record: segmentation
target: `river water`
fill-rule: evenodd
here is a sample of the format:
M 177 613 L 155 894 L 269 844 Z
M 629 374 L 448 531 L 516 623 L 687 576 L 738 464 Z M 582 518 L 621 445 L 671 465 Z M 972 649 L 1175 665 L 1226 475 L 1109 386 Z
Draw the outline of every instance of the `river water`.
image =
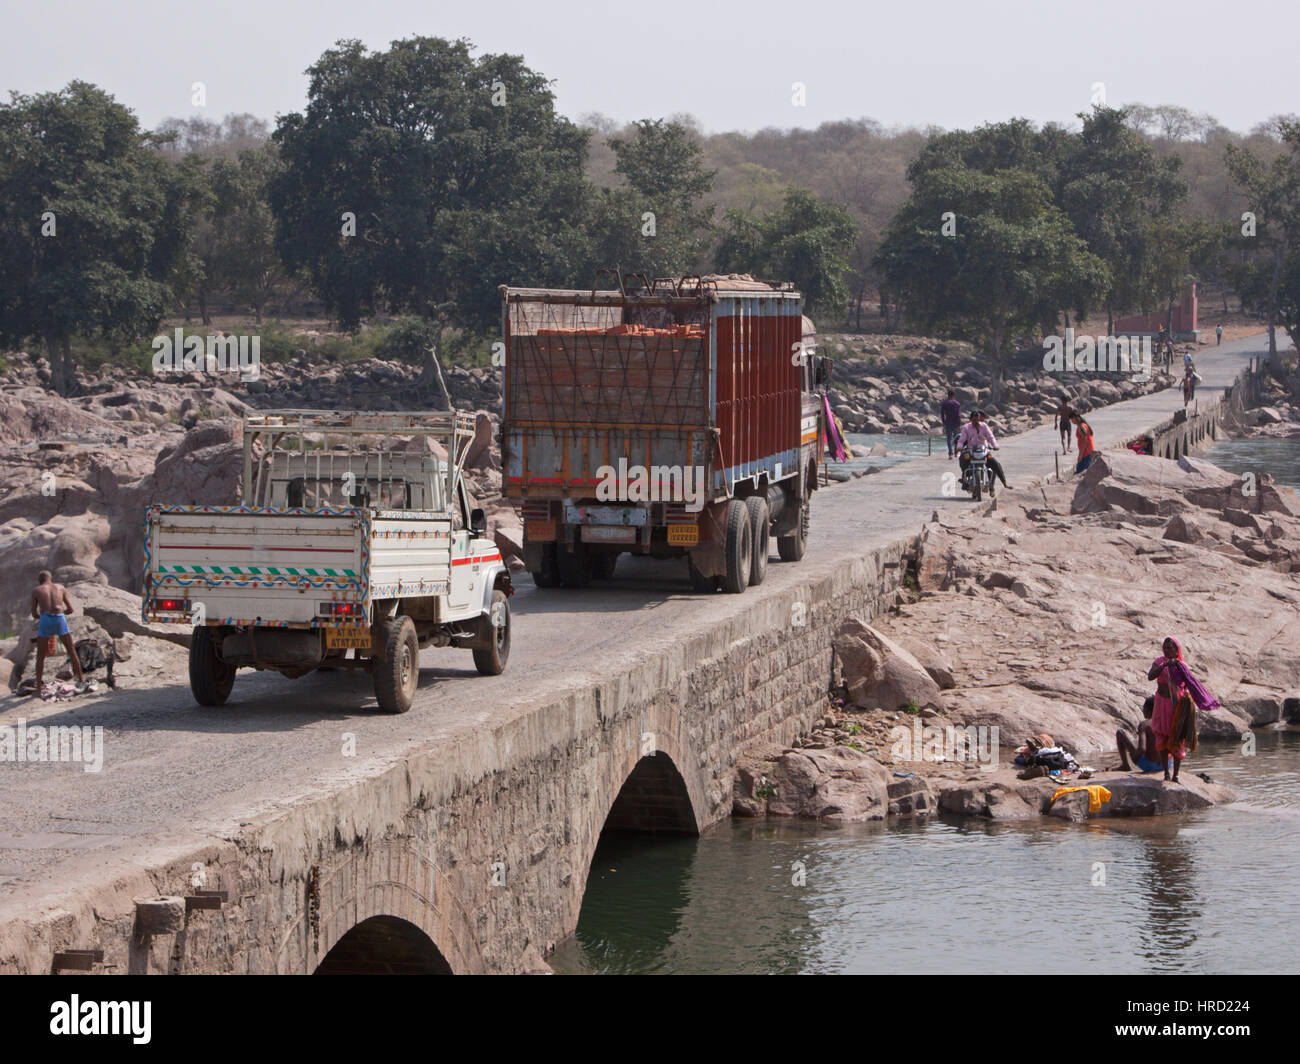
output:
M 950 817 L 835 827 L 785 820 L 728 821 L 695 840 L 624 836 L 604 840 L 592 865 L 577 934 L 557 948 L 550 962 L 564 973 L 772 973 L 1018 972 L 1173 973 L 1295 972 L 1294 936 L 1282 931 L 1300 888 L 1300 731 L 1256 731 L 1256 754 L 1244 757 L 1240 744 L 1204 744 L 1184 767 L 1235 787 L 1239 802 L 1189 815 L 1069 824 L 1049 817 L 1016 824 Z M 1271 472 L 1279 482 L 1300 488 L 1300 440 L 1222 441 L 1204 456 L 1231 472 Z M 853 435 L 853 443 L 885 442 L 890 455 L 853 463 L 886 466 L 927 454 L 926 437 Z
M 1300 490 L 1300 439 L 1262 439 L 1225 440 L 1216 443 L 1202 456 L 1227 471 L 1238 474 L 1249 472 L 1271 474 L 1279 484 L 1284 484 Z
M 624 836 L 602 843 L 593 862 L 577 934 L 556 949 L 551 962 L 562 973 L 1178 973 L 1295 972 L 1297 961 L 1289 914 L 1300 891 L 1300 732 L 1256 731 L 1256 754 L 1245 757 L 1239 744 L 1203 744 L 1182 771 L 1202 771 L 1238 790 L 1238 803 L 1180 816 L 1091 821 L 1081 826 L 1047 818 L 1012 824 L 952 817 L 835 827 L 792 821 L 728 821 L 695 840 Z

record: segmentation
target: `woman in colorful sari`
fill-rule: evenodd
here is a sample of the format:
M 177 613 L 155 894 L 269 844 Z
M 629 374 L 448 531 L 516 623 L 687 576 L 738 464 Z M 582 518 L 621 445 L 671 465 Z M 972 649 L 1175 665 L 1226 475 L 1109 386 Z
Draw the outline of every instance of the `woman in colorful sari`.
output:
M 1186 758 L 1189 740 L 1194 750 L 1196 740 L 1194 720 L 1191 711 L 1192 704 L 1206 712 L 1220 707 L 1220 703 L 1195 677 L 1184 661 L 1181 646 L 1176 639 L 1169 637 L 1163 641 L 1162 655 L 1153 662 L 1147 677 L 1158 682 L 1151 724 L 1158 751 L 1165 767 L 1164 779 L 1178 782 L 1178 773 L 1182 760 Z M 1172 759 L 1172 778 L 1169 770 Z

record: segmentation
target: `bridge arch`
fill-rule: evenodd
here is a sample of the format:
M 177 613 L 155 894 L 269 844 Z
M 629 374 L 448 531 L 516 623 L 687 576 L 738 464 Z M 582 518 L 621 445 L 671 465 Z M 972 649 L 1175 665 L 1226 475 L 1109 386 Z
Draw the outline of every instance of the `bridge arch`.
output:
M 433 941 L 420 927 L 399 917 L 381 915 L 367 918 L 354 926 L 337 941 L 317 966 L 314 975 L 394 974 L 429 975 L 452 975 L 451 966 Z
M 700 827 L 686 782 L 670 756 L 661 751 L 640 758 L 624 781 L 606 815 L 601 831 L 631 832 L 699 835 Z

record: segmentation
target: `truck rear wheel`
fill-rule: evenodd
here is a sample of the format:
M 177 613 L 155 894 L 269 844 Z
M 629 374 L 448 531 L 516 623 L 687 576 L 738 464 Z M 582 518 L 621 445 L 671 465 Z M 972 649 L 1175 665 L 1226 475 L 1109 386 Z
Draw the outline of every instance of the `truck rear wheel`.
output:
M 571 552 L 557 545 L 556 550 L 557 564 L 560 581 L 567 588 L 584 588 L 590 583 L 592 576 L 592 562 L 579 542 Z
M 498 589 L 493 592 L 492 603 L 489 614 L 481 620 L 481 635 L 492 640 L 491 646 L 473 649 L 473 660 L 480 675 L 500 675 L 505 669 L 510 649 L 510 614 L 508 598 L 504 592 Z
M 417 633 L 413 621 L 405 615 L 395 618 L 388 626 L 384 659 L 373 661 L 373 679 L 376 698 L 381 711 L 392 714 L 406 713 L 410 708 L 418 685 L 419 668 L 418 657 L 419 650 Z
M 750 496 L 745 500 L 751 527 L 752 556 L 749 581 L 750 586 L 756 586 L 762 583 L 766 575 L 770 545 L 770 510 L 766 499 L 760 496 Z
M 697 593 L 706 594 L 715 592 L 717 590 L 719 578 L 711 575 L 707 576 L 697 569 L 691 556 L 687 555 L 689 576 L 692 588 Z
M 723 581 L 723 589 L 729 593 L 742 593 L 749 584 L 752 561 L 752 542 L 751 523 L 748 508 L 743 500 L 733 499 L 727 504 L 725 530 L 725 549 L 726 571 Z
M 603 551 L 593 556 L 593 578 L 599 580 L 608 580 L 613 578 L 620 554 L 610 551 Z
M 543 544 L 540 568 L 530 572 L 537 588 L 552 588 L 559 585 L 560 579 L 556 558 L 557 551 L 554 543 Z
M 788 535 L 779 536 L 777 540 L 778 554 L 782 561 L 793 562 L 801 560 L 805 553 L 810 521 L 810 494 L 800 500 L 796 530 Z
M 221 660 L 217 651 L 217 644 L 211 629 L 206 626 L 196 626 L 193 631 L 189 651 L 189 676 L 192 693 L 197 702 L 204 706 L 217 706 L 225 703 L 232 689 L 236 671 L 236 667 Z

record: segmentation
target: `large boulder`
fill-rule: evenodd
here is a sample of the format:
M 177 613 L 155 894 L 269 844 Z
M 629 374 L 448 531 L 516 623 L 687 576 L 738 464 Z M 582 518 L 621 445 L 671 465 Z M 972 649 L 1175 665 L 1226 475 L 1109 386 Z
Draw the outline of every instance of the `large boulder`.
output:
M 855 618 L 849 618 L 839 626 L 834 641 L 836 658 L 849 699 L 854 705 L 864 709 L 880 708 L 894 710 L 910 706 L 921 708 L 939 708 L 942 704 L 939 686 L 917 659 L 902 646 Z
M 883 819 L 890 811 L 889 772 L 866 753 L 844 746 L 835 746 L 823 749 L 788 750 L 766 760 L 743 759 L 738 766 L 735 788 L 735 811 L 740 815 L 766 815 L 805 818 L 844 823 Z

